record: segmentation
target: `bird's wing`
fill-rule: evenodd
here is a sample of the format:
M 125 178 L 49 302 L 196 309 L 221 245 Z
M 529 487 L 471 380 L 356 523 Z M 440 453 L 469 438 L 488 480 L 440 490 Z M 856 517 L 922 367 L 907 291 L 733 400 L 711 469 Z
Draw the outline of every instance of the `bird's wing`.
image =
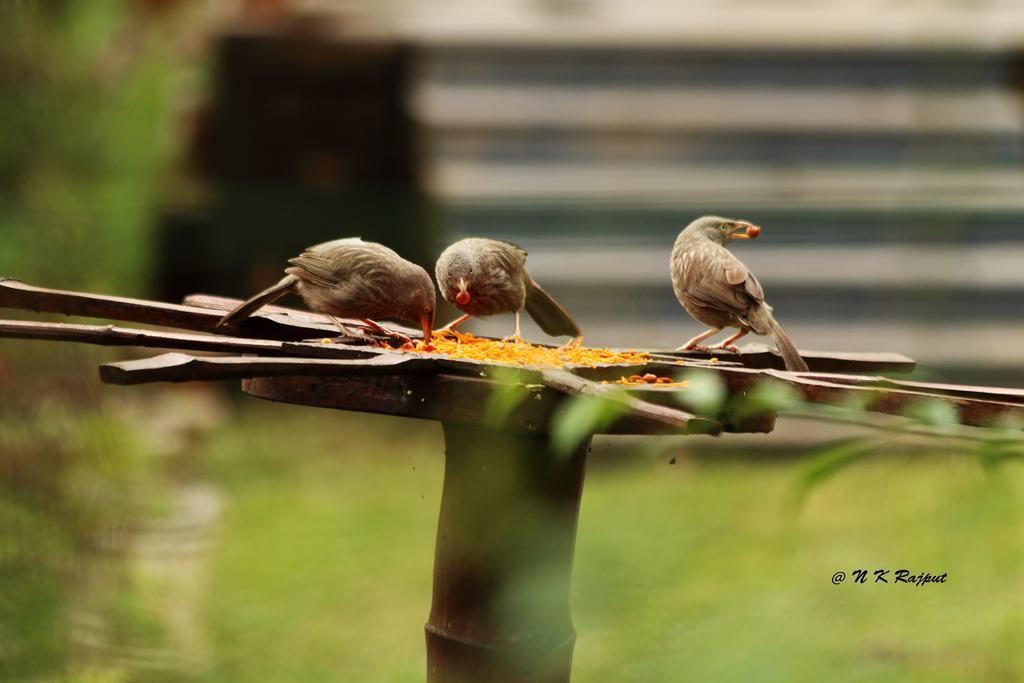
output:
M 393 256 L 398 259 L 397 254 L 382 245 L 363 241 L 359 238 L 345 238 L 310 247 L 301 254 L 287 261 L 302 271 L 292 273 L 302 278 L 326 286 L 335 286 L 357 273 L 368 275 L 380 270 L 381 263 L 388 260 Z
M 693 304 L 705 307 L 728 312 L 743 319 L 753 304 L 763 302 L 763 292 L 760 285 L 744 264 L 724 248 L 714 244 L 712 248 L 707 248 L 696 251 L 693 257 L 698 261 L 697 269 L 703 276 L 692 279 L 686 288 L 686 294 Z
M 307 251 L 297 257 L 288 260 L 288 262 L 297 268 L 286 269 L 300 278 L 326 286 L 333 286 L 337 284 L 337 270 L 331 267 L 331 263 L 323 254 Z
M 747 276 L 744 282 L 744 286 L 748 295 L 759 303 L 764 303 L 764 295 L 763 290 L 759 282 L 753 274 L 747 271 Z
M 308 248 L 306 251 L 325 249 L 333 247 L 349 245 L 362 245 L 369 244 L 360 237 L 348 237 L 346 238 L 341 238 L 318 244 Z
M 511 248 L 520 253 L 523 260 L 528 256 L 528 252 L 523 248 L 517 244 L 506 240 L 492 240 L 497 243 Z
M 491 240 L 489 244 L 489 250 L 496 260 L 505 271 L 509 273 L 517 273 L 523 270 L 527 254 L 523 249 L 512 243 L 495 240 Z

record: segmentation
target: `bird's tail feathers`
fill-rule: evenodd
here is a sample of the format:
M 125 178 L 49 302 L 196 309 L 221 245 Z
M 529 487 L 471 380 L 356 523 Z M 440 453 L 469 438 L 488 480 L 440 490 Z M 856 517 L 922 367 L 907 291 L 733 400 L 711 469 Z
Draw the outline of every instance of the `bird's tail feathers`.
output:
M 525 309 L 530 316 L 546 334 L 553 336 L 567 336 L 578 337 L 582 334 L 579 327 L 566 310 L 552 297 L 535 282 L 531 280 L 527 283 Z
M 218 327 L 224 327 L 247 318 L 260 308 L 276 300 L 290 291 L 300 279 L 294 275 L 288 274 L 274 285 L 264 290 L 250 298 L 225 315 L 217 324 Z
M 753 307 L 747 317 L 755 331 L 769 336 L 774 340 L 783 359 L 786 370 L 794 372 L 808 372 L 809 369 L 793 342 L 773 316 L 769 307 L 765 305 Z

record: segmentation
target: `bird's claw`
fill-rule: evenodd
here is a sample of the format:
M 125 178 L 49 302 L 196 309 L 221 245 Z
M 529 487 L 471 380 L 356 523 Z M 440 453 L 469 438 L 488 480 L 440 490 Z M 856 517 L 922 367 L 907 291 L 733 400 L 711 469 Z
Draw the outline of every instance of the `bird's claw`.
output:
M 383 326 L 367 319 L 363 324 L 358 324 L 354 326 L 361 331 L 364 338 L 377 339 L 383 338 L 386 339 L 393 339 L 397 340 L 403 344 L 408 344 L 413 343 L 409 336 Z
M 732 345 L 714 345 L 716 346 L 708 347 L 708 351 L 726 351 L 735 354 L 739 354 L 741 353 L 740 349 L 736 346 Z
M 676 351 L 689 351 L 693 352 L 706 353 L 711 352 L 712 348 L 713 347 L 709 347 L 700 345 L 684 345 L 677 348 Z
M 399 341 L 402 345 L 415 343 L 409 336 L 403 334 L 383 327 L 383 331 L 380 336 L 382 336 L 386 339 L 393 339 Z
M 575 350 L 581 347 L 583 340 L 583 336 L 577 336 L 567 342 L 560 348 L 564 350 L 570 351 Z

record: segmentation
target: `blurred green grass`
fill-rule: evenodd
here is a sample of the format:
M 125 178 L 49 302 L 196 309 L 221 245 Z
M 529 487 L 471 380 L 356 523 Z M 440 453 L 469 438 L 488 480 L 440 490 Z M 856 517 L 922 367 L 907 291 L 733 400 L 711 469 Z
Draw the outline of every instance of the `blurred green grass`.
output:
M 1006 681 L 1024 679 L 1024 537 L 1024 467 L 1013 462 L 990 474 L 973 459 L 940 448 L 925 458 L 892 453 L 856 464 L 814 490 L 798 515 L 787 505 L 803 465 L 800 460 L 724 458 L 697 453 L 710 440 L 692 437 L 659 459 L 637 455 L 629 467 L 615 442 L 598 442 L 585 490 L 578 539 L 573 599 L 578 638 L 574 670 L 576 681 L 737 680 L 780 681 Z M 424 673 L 423 625 L 429 608 L 432 556 L 443 465 L 440 428 L 434 424 L 245 402 L 230 426 L 207 445 L 208 474 L 230 496 L 207 609 L 215 653 L 207 681 L 422 681 Z M 833 572 L 883 568 L 950 574 L 945 585 L 831 585 Z

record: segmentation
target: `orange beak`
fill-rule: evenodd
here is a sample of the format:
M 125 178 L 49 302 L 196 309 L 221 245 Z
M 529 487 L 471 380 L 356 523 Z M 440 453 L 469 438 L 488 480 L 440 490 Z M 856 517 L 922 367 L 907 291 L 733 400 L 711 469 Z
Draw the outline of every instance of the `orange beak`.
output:
M 729 235 L 730 239 L 754 239 L 758 237 L 761 231 L 761 227 L 753 224 L 736 224 L 735 228 Z
M 432 335 L 432 327 L 433 321 L 427 315 L 423 315 L 420 320 L 424 345 L 430 342 Z
M 464 278 L 460 278 L 458 283 L 459 291 L 455 298 L 456 302 L 460 305 L 465 305 L 469 303 L 472 298 L 467 290 L 468 286 Z

